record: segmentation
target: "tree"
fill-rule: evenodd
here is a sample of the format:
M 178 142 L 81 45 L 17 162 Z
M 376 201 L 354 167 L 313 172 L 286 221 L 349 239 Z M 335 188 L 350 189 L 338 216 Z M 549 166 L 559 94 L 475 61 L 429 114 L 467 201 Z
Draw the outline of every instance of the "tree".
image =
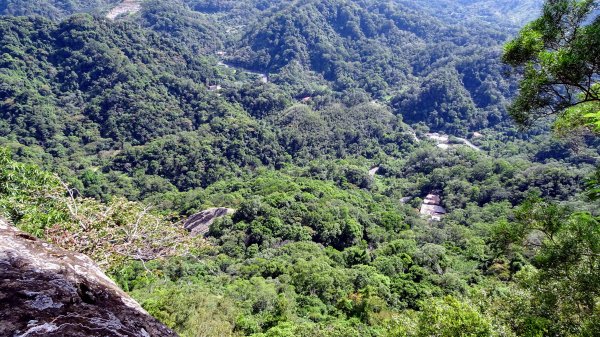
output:
M 418 323 L 418 337 L 448 336 L 470 336 L 474 337 L 481 336 L 493 336 L 492 328 L 490 322 L 480 314 L 469 304 L 462 302 L 455 298 L 449 296 L 442 299 L 434 299 L 427 302 Z
M 503 57 L 504 62 L 518 69 L 523 75 L 520 85 L 520 93 L 508 110 L 518 124 L 527 125 L 537 118 L 553 114 L 558 115 L 555 125 L 556 131 L 565 132 L 583 127 L 595 131 L 600 131 L 600 19 L 597 10 L 600 4 L 594 0 L 546 0 L 541 17 L 526 26 L 515 39 L 506 45 Z M 516 212 L 517 222 L 511 226 L 500 225 L 497 229 L 503 239 L 495 241 L 518 247 L 533 256 L 532 263 L 538 269 L 528 273 L 526 269 L 517 277 L 532 293 L 532 312 L 523 314 L 530 317 L 517 331 L 536 331 L 545 335 L 596 335 L 600 289 L 600 247 L 597 242 L 600 237 L 598 218 L 587 212 L 573 212 L 563 207 L 547 203 L 539 198 L 529 198 Z M 588 182 L 588 193 L 593 199 L 597 197 L 598 185 L 597 175 Z
M 598 305 L 600 297 L 600 222 L 589 213 L 581 212 L 572 213 L 568 208 L 542 201 L 539 197 L 530 197 L 515 212 L 516 223 L 500 224 L 494 229 L 494 241 L 501 244 L 497 246 L 508 256 L 514 255 L 513 251 L 521 250 L 532 257 L 531 262 L 538 269 L 527 268 L 516 274 L 517 282 L 532 293 L 531 312 L 523 313 L 527 318 L 523 324 L 516 329 L 521 332 L 537 330 L 550 332 L 546 335 L 561 336 L 575 334 L 585 334 L 587 330 L 592 329 L 598 318 Z
M 600 129 L 600 84 L 598 80 L 600 73 L 600 19 L 595 11 L 600 4 L 596 0 L 546 0 L 540 17 L 523 28 L 517 37 L 505 46 L 503 61 L 523 74 L 520 84 L 519 94 L 510 107 L 509 112 L 518 123 L 525 125 L 540 117 L 555 114 L 559 115 L 556 125 L 559 129 L 570 129 L 580 126 L 588 126 L 596 129 Z

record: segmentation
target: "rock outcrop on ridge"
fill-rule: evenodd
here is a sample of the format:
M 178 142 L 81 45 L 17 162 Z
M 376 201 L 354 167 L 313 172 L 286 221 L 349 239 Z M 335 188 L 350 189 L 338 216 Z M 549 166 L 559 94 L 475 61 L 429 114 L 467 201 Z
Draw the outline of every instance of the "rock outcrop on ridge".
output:
M 209 230 L 210 225 L 218 218 L 235 213 L 235 209 L 220 207 L 215 208 L 210 208 L 198 213 L 191 216 L 186 220 L 184 224 L 184 228 L 189 231 L 193 235 L 202 235 L 206 234 Z

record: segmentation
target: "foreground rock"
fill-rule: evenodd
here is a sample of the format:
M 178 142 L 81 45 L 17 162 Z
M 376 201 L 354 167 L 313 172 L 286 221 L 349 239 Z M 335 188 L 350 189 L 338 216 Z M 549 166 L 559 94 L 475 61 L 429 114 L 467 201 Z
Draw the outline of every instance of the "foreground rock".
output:
M 177 335 L 152 317 L 105 275 L 93 261 L 85 255 L 73 253 L 38 240 L 31 236 L 14 228 L 5 221 L 0 218 L 0 336 L 144 336 L 175 336 Z
M 194 215 L 193 215 L 186 220 L 184 224 L 184 228 L 189 231 L 193 235 L 203 235 L 207 233 L 211 224 L 218 218 L 233 214 L 235 210 L 229 208 L 220 207 L 216 208 L 210 208 Z

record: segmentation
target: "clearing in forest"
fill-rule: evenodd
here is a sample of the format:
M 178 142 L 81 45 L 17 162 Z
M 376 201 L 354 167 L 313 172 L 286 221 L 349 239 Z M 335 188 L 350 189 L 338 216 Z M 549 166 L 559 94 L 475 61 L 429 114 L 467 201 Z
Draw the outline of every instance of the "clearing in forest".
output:
M 124 0 L 111 10 L 106 16 L 108 19 L 115 20 L 118 16 L 123 15 L 134 14 L 138 12 L 141 8 L 141 0 Z

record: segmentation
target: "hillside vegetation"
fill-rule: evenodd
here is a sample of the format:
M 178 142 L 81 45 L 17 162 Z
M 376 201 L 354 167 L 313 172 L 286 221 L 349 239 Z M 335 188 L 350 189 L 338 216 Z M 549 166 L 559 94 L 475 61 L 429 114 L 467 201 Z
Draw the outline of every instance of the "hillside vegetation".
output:
M 156 318 L 183 336 L 595 336 L 599 332 L 600 260 L 597 203 L 599 192 L 597 120 L 597 20 L 593 20 L 594 1 L 578 5 L 566 0 L 538 1 L 379 1 L 369 0 L 279 1 L 149 0 L 135 13 L 110 20 L 104 17 L 116 1 L 0 1 L 0 172 L 0 214 L 28 233 L 93 258 L 116 282 Z M 236 210 L 212 222 L 204 235 L 193 237 L 182 228 L 187 218 L 213 206 Z M 548 106 L 560 113 L 557 122 L 547 111 Z M 439 214 L 429 214 L 422 205 L 435 206 Z M 519 33 L 518 27 L 543 14 Z M 576 13 L 569 21 L 552 21 Z M 561 31 L 573 36 L 561 40 Z
M 73 14 L 83 12 L 93 12 L 98 13 L 106 10 L 119 3 L 122 0 L 70 0 L 66 1 L 62 0 L 40 0 L 36 1 L 24 0 L 3 0 L 0 4 L 0 14 L 17 16 L 34 15 L 44 16 L 53 19 L 59 20 Z

